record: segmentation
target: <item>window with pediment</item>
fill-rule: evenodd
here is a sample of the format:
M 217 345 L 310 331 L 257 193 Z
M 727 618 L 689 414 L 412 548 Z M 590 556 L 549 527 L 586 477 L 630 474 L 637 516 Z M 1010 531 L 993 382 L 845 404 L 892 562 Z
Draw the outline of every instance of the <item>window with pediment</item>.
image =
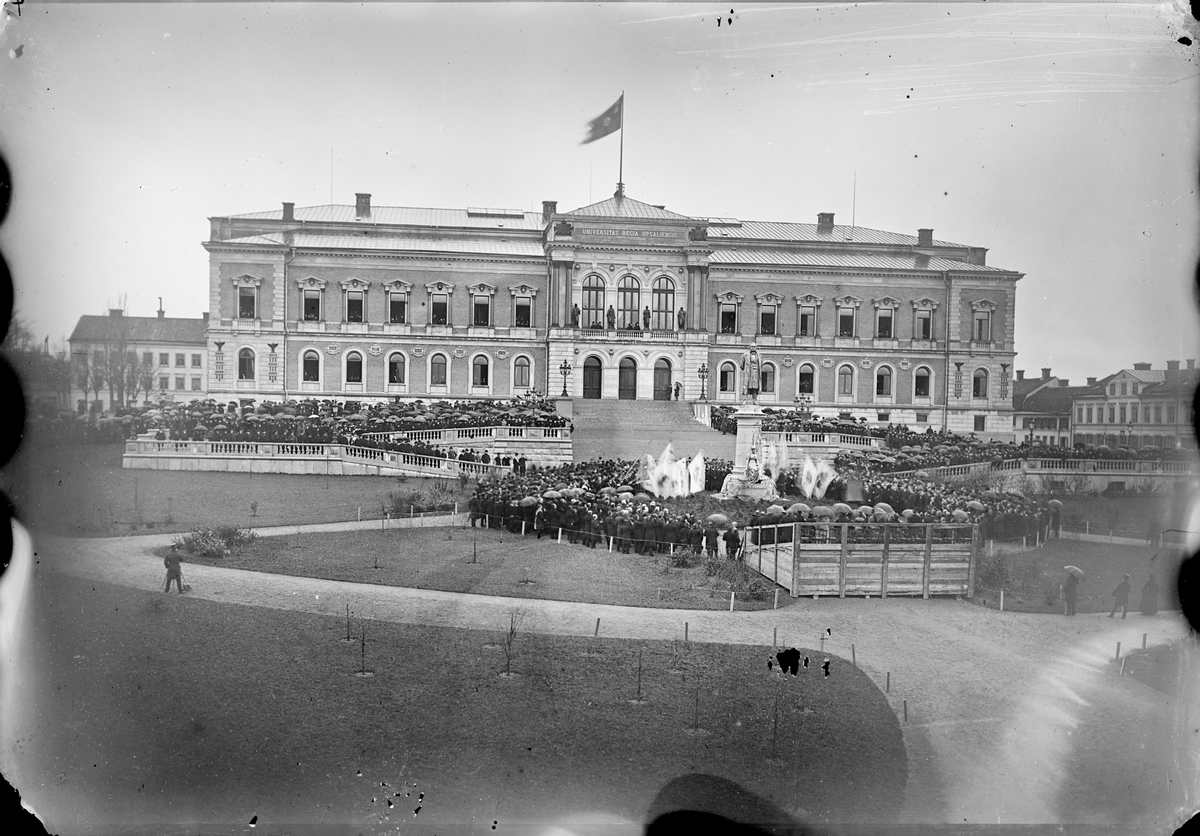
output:
M 739 294 L 730 291 L 725 293 L 716 295 L 718 310 L 718 326 L 720 334 L 738 334 L 739 309 L 744 297 Z
M 258 295 L 261 282 L 261 278 L 249 275 L 242 275 L 232 279 L 237 295 L 237 319 L 259 319 L 258 310 Z
M 976 342 L 989 342 L 993 340 L 993 316 L 996 307 L 994 303 L 988 300 L 978 300 L 971 303 L 973 314 L 972 340 Z
M 858 312 L 862 300 L 853 296 L 845 296 L 834 299 L 836 307 L 837 334 L 838 338 L 853 338 L 857 336 Z
M 797 335 L 803 337 L 818 337 L 818 313 L 822 298 L 810 294 L 796 297 L 797 309 Z
M 413 284 L 397 280 L 390 282 L 384 283 L 383 287 L 387 298 L 387 322 L 391 324 L 407 324 L 409 320 L 409 298 Z
M 451 324 L 451 311 L 450 302 L 453 289 L 453 285 L 442 282 L 425 284 L 429 297 L 429 324 L 436 326 L 446 326 Z
M 756 295 L 758 307 L 758 333 L 764 335 L 778 335 L 778 323 L 779 309 L 784 297 L 771 293 Z
M 471 300 L 471 325 L 477 327 L 490 327 L 493 323 L 493 303 L 496 287 L 487 283 L 481 282 L 467 287 Z
M 934 339 L 934 313 L 938 305 L 936 301 L 927 298 L 911 301 L 914 312 L 914 326 L 912 339 L 922 341 L 930 341 Z
M 513 300 L 512 327 L 523 328 L 532 328 L 534 320 L 533 302 L 537 292 L 535 288 L 524 284 L 509 288 Z
M 896 311 L 899 306 L 899 301 L 889 297 L 872 300 L 875 311 L 875 338 L 880 339 L 895 339 L 895 329 Z
M 323 298 L 327 281 L 312 277 L 297 280 L 301 298 L 301 318 L 307 322 L 315 322 L 323 320 L 324 316 Z

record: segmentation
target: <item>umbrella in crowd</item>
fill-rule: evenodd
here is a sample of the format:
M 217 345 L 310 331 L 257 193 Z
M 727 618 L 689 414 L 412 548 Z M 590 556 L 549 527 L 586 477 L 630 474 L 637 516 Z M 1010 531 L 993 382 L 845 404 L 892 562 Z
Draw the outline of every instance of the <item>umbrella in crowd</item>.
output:
M 1082 581 L 1085 577 L 1085 573 L 1077 567 L 1073 565 L 1064 566 L 1064 570 Z

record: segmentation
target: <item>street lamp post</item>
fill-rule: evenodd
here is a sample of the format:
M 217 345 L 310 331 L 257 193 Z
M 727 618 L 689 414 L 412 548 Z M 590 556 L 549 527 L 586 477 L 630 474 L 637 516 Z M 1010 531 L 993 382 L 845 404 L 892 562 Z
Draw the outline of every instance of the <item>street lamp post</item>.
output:
M 567 384 L 567 380 L 572 370 L 572 366 L 568 361 L 564 359 L 559 367 L 559 371 L 563 377 L 563 389 L 561 397 L 568 397 Z
M 804 393 L 798 393 L 794 398 L 795 410 L 799 413 L 806 419 L 811 415 L 810 405 L 812 400 L 810 396 Z
M 702 363 L 698 369 L 697 373 L 701 383 L 701 395 L 700 400 L 705 401 L 707 400 L 707 389 L 706 382 L 709 372 L 708 368 L 706 363 Z

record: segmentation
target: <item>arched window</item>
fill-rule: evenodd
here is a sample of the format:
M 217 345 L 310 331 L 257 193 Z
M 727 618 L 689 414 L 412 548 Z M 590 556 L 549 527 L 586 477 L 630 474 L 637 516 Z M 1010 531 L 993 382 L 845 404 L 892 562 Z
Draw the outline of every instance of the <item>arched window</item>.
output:
M 635 328 L 639 326 L 640 318 L 640 284 L 637 279 L 631 276 L 626 276 L 620 280 L 618 287 L 618 327 L 623 329 L 628 328 Z
M 513 373 L 513 384 L 515 388 L 527 388 L 530 386 L 531 372 L 530 360 L 526 357 L 522 356 L 517 358 L 514 363 Z
M 357 352 L 351 352 L 346 355 L 346 375 L 345 379 L 347 383 L 361 384 L 363 380 L 363 369 L 362 356 Z
M 914 377 L 914 396 L 922 398 L 930 397 L 931 388 L 930 383 L 931 377 L 930 370 L 925 367 L 921 367 L 916 370 Z
M 892 373 L 890 368 L 886 367 L 881 367 L 877 370 L 876 377 L 876 387 L 875 394 L 878 396 L 891 396 L 892 392 Z
M 839 396 L 854 396 L 854 375 L 853 368 L 848 365 L 842 365 L 838 371 L 838 389 L 837 391 Z
M 472 363 L 472 385 L 478 387 L 487 387 L 489 384 L 489 364 L 487 358 L 482 356 L 477 356 Z
M 770 363 L 763 363 L 760 368 L 760 394 L 775 394 L 776 371 L 775 366 Z
M 736 393 L 736 366 L 731 362 L 725 362 L 720 366 L 719 373 L 719 391 L 722 393 Z
M 587 277 L 584 281 L 582 291 L 582 299 L 581 326 L 587 328 L 603 328 L 605 321 L 605 282 L 599 277 L 594 275 Z
M 972 388 L 972 397 L 977 398 L 988 398 L 988 372 L 984 369 L 977 369 L 973 375 Z
M 430 360 L 430 385 L 437 386 L 443 386 L 447 385 L 447 360 L 444 354 L 439 353 L 432 356 Z
M 406 363 L 404 355 L 399 353 L 394 353 L 389 356 L 388 363 L 388 384 L 404 384 L 406 381 Z
M 305 352 L 303 356 L 302 377 L 303 382 L 320 382 L 320 356 L 317 351 L 310 350 Z
M 804 394 L 813 395 L 815 392 L 815 368 L 810 364 L 804 364 L 799 367 L 798 376 L 798 386 L 797 390 L 799 394 Z
M 238 353 L 238 380 L 255 380 L 255 356 L 253 351 L 248 348 L 243 348 Z
M 671 278 L 663 276 L 655 279 L 652 288 L 652 294 L 653 316 L 652 325 L 655 330 L 675 330 L 675 283 Z

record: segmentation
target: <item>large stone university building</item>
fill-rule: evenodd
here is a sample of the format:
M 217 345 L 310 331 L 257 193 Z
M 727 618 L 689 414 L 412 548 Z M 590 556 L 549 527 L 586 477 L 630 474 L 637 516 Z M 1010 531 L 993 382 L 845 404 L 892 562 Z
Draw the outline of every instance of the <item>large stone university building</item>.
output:
M 358 194 L 356 206 L 331 205 L 211 218 L 207 390 L 214 397 L 354 399 L 508 397 L 531 390 L 586 399 L 671 399 L 678 383 L 683 400 L 738 401 L 745 389 L 743 358 L 753 343 L 762 357 L 758 399 L 763 406 L 790 406 L 806 400 L 814 412 L 1012 438 L 1015 285 L 1023 274 L 987 265 L 983 248 L 936 240 L 927 228 L 913 236 L 834 224 L 833 214 L 820 214 L 815 224 L 690 217 L 618 194 L 567 213 L 546 200 L 541 213 L 490 209 L 451 210 L 371 206 L 370 194 Z

